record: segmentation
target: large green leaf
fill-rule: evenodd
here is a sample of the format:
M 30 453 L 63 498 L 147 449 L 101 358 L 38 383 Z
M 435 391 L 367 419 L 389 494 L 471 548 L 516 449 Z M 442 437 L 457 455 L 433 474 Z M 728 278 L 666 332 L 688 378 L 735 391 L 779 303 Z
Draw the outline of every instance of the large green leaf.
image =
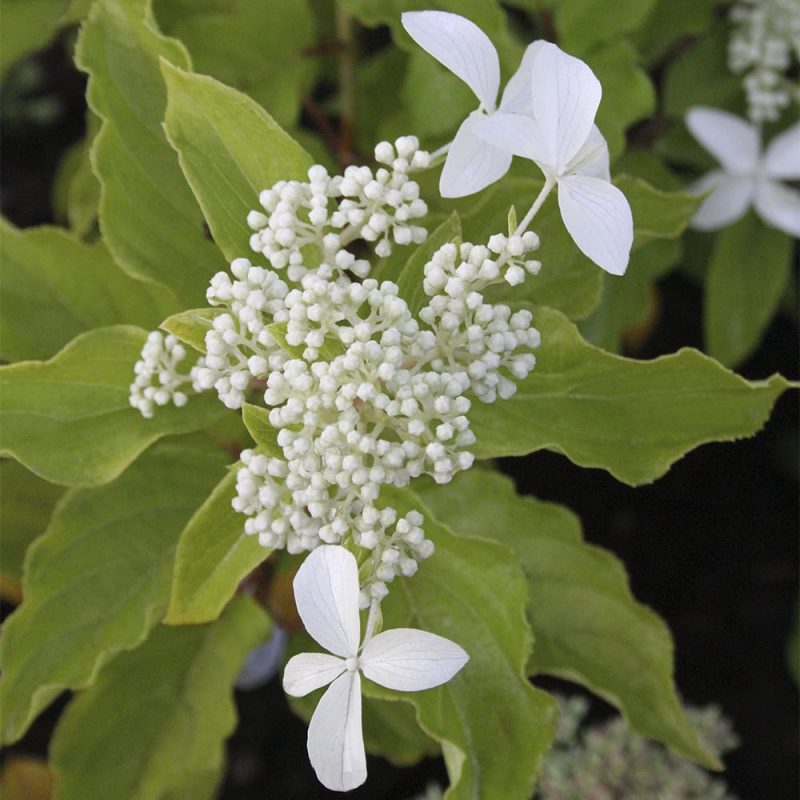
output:
M 0 220 L 0 291 L 3 297 L 3 313 L 0 319 L 0 337 L 3 357 L 9 361 L 49 358 L 77 335 L 92 328 L 124 322 L 152 328 L 175 308 L 169 293 L 131 277 L 119 269 L 102 243 L 86 244 L 62 229 L 49 227 L 20 230 Z
M 129 390 L 134 367 L 146 338 L 145 331 L 127 325 L 91 330 L 79 336 L 49 361 L 41 362 L 31 361 L 0 367 L 0 454 L 12 456 L 46 480 L 70 486 L 94 486 L 112 480 L 150 444 L 163 435 L 188 432 L 208 426 L 224 414 L 224 409 L 211 394 L 192 397 L 186 407 L 160 407 L 153 419 L 144 419 L 129 403 Z
M 236 495 L 236 465 L 234 465 L 192 517 L 180 535 L 176 555 L 169 608 L 165 620 L 169 624 L 192 624 L 212 621 L 217 618 L 236 591 L 240 583 L 256 566 L 267 558 L 271 551 L 261 546 L 257 537 L 244 535 L 245 516 L 232 508 L 231 501 Z
M 452 681 L 436 689 L 412 694 L 394 693 L 371 684 L 366 691 L 380 697 L 393 697 L 415 704 L 418 722 L 426 733 L 441 744 L 451 781 L 448 800 L 477 797 L 528 800 L 541 758 L 554 734 L 554 705 L 552 699 L 525 679 L 525 667 L 531 651 L 531 634 L 524 617 L 527 598 L 526 580 L 515 555 L 505 547 L 490 541 L 460 539 L 435 519 L 411 490 L 384 490 L 383 498 L 402 515 L 415 507 L 426 516 L 425 533 L 436 545 L 436 554 L 412 579 L 396 581 L 383 605 L 385 628 L 411 626 L 442 635 L 462 645 L 471 660 Z
M 253 100 L 209 77 L 189 73 L 166 62 L 161 63 L 168 96 L 165 126 L 169 140 L 178 153 L 180 164 L 204 213 L 214 239 L 229 260 L 250 254 L 249 240 L 252 232 L 245 221 L 249 211 L 258 208 L 258 193 L 280 180 L 305 179 L 311 160 L 307 153 Z
M 291 126 L 296 123 L 304 93 L 309 90 L 316 70 L 315 61 L 304 51 L 313 47 L 316 38 L 309 0 L 294 0 L 290 3 L 280 0 L 202 0 L 154 0 L 154 11 L 163 32 L 180 40 L 189 50 L 195 70 L 212 76 L 232 87 L 245 92 L 270 112 L 282 125 Z
M 207 438 L 197 436 L 159 443 L 115 481 L 97 489 L 72 490 L 62 498 L 46 532 L 30 549 L 24 567 L 25 602 L 4 626 L 1 640 L 3 677 L 0 687 L 0 701 L 4 710 L 2 736 L 7 741 L 20 737 L 32 719 L 61 691 L 91 685 L 102 666 L 120 651 L 136 647 L 163 615 L 167 604 L 174 552 L 182 526 L 213 485 L 215 476 L 223 466 L 226 455 Z
M 224 742 L 235 726 L 232 684 L 248 652 L 266 638 L 268 623 L 263 611 L 246 598 L 240 598 L 213 625 L 176 628 L 159 627 L 138 650 L 120 655 L 102 672 L 96 684 L 69 705 L 56 731 L 51 749 L 57 797 L 62 800 L 202 800 L 212 797 L 220 778 L 224 757 Z
M 0 13 L 2 17 L 2 26 L 0 26 L 0 77 L 4 77 L 9 67 L 21 58 L 45 46 L 55 34 L 59 19 L 68 6 L 68 0 L 3 0 L 0 4 Z
M 537 644 L 528 667 L 532 674 L 547 673 L 577 681 L 617 706 L 637 732 L 667 743 L 683 755 L 711 767 L 720 766 L 699 741 L 686 718 L 675 691 L 673 676 L 673 648 L 669 630 L 658 616 L 632 597 L 624 567 L 611 553 L 583 542 L 579 520 L 564 507 L 516 495 L 511 480 L 485 468 L 459 474 L 451 483 L 440 488 L 431 483 L 419 493 L 437 518 L 460 536 L 495 539 L 515 551 L 529 582 L 528 617 Z
M 621 174 L 613 181 L 625 195 L 629 202 L 632 211 L 637 246 L 651 239 L 674 239 L 682 234 L 703 199 L 680 191 L 664 191 L 655 188 L 641 178 L 631 175 Z
M 734 366 L 751 353 L 778 308 L 791 272 L 794 242 L 788 234 L 766 225 L 751 212 L 737 223 L 718 234 L 713 249 L 706 280 L 704 320 L 706 343 L 709 354 L 728 366 Z
M 687 349 L 650 361 L 638 361 L 613 355 L 588 345 L 562 315 L 549 309 L 537 309 L 533 321 L 542 334 L 542 344 L 537 353 L 537 365 L 512 398 L 497 405 L 474 402 L 469 415 L 478 443 L 472 448 L 478 458 L 521 455 L 545 448 L 561 452 L 580 466 L 604 468 L 621 481 L 634 485 L 650 482 L 664 474 L 674 461 L 701 444 L 713 441 L 727 441 L 753 435 L 763 426 L 777 397 L 790 385 L 778 374 L 765 381 L 748 382 L 695 350 Z
M 13 460 L 5 459 L 0 462 L 0 569 L 3 574 L 16 580 L 21 580 L 24 556 L 29 545 L 45 531 L 51 514 L 64 489 L 44 481 Z
M 100 224 L 106 244 L 120 266 L 133 276 L 168 286 L 186 307 L 201 304 L 209 278 L 220 268 L 222 258 L 203 230 L 203 216 L 181 172 L 175 153 L 167 142 L 162 127 L 166 97 L 158 59 L 163 57 L 182 66 L 188 66 L 188 57 L 182 45 L 156 32 L 148 0 L 101 0 L 95 3 L 79 38 L 76 55 L 78 66 L 90 74 L 88 97 L 92 110 L 104 121 L 92 149 L 93 167 L 101 183 Z
M 611 278 L 606 279 L 601 301 L 591 316 L 579 324 L 580 332 L 591 344 L 612 352 L 620 352 L 623 348 L 624 335 L 639 325 L 645 325 L 658 314 L 657 291 L 653 284 L 680 261 L 683 250 L 680 240 L 661 240 L 650 242 L 633 250 L 627 272 L 622 280 Z

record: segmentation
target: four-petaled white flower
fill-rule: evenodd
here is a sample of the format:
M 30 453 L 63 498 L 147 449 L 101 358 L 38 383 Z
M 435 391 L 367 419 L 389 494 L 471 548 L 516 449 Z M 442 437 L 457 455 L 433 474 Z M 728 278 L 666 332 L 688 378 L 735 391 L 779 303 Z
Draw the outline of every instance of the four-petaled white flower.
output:
M 359 581 L 355 557 L 342 546 L 324 545 L 315 549 L 305 560 L 294 579 L 294 592 L 298 611 L 309 634 L 332 654 L 306 653 L 294 656 L 286 665 L 283 681 L 284 691 L 293 696 L 301 696 L 329 684 L 310 721 L 307 746 L 311 763 L 321 783 L 332 790 L 347 791 L 360 785 L 366 780 L 366 762 L 361 723 L 360 671 L 369 679 L 387 688 L 403 691 L 417 691 L 431 688 L 449 681 L 467 662 L 468 656 L 462 648 L 445 638 L 415 629 L 402 628 L 385 631 L 371 638 L 368 631 L 360 646 Z
M 760 132 L 756 126 L 728 112 L 707 107 L 693 107 L 686 114 L 686 124 L 691 133 L 719 162 L 722 168 L 707 173 L 692 188 L 697 194 L 712 190 L 692 219 L 692 226 L 701 230 L 714 230 L 731 224 L 743 216 L 751 204 L 766 223 L 796 237 L 800 237 L 800 192 L 785 185 L 780 181 L 800 179 L 800 123 L 795 124 L 774 138 L 762 153 Z
M 477 192 L 504 176 L 511 163 L 511 154 L 476 136 L 474 125 L 486 116 L 495 113 L 500 80 L 499 59 L 495 48 L 484 32 L 471 21 L 457 14 L 438 11 L 405 12 L 401 17 L 404 28 L 415 42 L 467 84 L 480 102 L 479 108 L 470 114 L 460 126 L 451 144 L 440 178 L 440 192 L 443 197 L 463 197 Z M 498 110 L 516 114 L 527 106 L 530 93 L 530 66 L 540 43 L 536 42 L 528 47 L 518 70 L 507 83 Z
M 529 104 L 524 113 L 496 113 L 475 122 L 474 133 L 496 147 L 532 160 L 542 169 L 549 184 L 557 184 L 559 208 L 566 228 L 581 251 L 604 270 L 615 275 L 622 275 L 626 270 L 633 238 L 632 212 L 624 194 L 610 183 L 608 148 L 602 135 L 593 122 L 603 93 L 600 83 L 587 65 L 547 42 L 537 42 L 531 56 Z

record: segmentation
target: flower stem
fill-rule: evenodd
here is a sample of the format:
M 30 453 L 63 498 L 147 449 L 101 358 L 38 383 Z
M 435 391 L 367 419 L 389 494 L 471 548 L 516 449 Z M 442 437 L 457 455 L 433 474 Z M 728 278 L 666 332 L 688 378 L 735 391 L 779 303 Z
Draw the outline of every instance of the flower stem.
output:
M 555 176 L 548 176 L 542 189 L 525 216 L 514 231 L 513 236 L 519 236 L 526 232 L 531 222 L 551 191 L 556 182 Z
M 362 650 L 373 636 L 377 624 L 380 608 L 380 600 L 373 598 L 370 607 L 364 635 L 361 646 Z

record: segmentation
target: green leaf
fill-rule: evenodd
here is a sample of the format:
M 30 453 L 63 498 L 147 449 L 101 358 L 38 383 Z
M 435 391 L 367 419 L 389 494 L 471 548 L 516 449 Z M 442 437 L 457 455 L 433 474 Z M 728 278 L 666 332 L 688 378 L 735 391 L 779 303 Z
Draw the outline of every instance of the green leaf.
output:
M 596 118 L 596 123 L 606 138 L 612 160 L 621 154 L 625 147 L 625 132 L 633 123 L 646 118 L 654 112 L 656 100 L 655 89 L 649 77 L 639 64 L 639 57 L 633 45 L 625 38 L 606 43 L 586 56 L 586 61 L 595 73 L 603 88 L 603 96 Z
M 173 558 L 179 533 L 188 518 L 213 485 L 215 475 L 224 463 L 225 454 L 207 438 L 197 436 L 158 444 L 115 481 L 97 489 L 73 490 L 63 496 L 45 534 L 29 549 L 24 572 L 25 601 L 4 625 L 1 639 L 3 679 L 0 683 L 0 701 L 4 710 L 2 736 L 6 742 L 20 737 L 34 717 L 63 690 L 91 686 L 102 666 L 120 651 L 138 646 L 166 610 Z
M 568 52 L 582 58 L 598 44 L 616 40 L 622 35 L 633 31 L 640 26 L 647 17 L 653 7 L 655 0 L 617 0 L 612 11 L 605 0 L 559 0 L 554 6 L 554 22 L 559 35 L 559 45 Z
M 412 314 L 416 316 L 422 307 L 428 304 L 429 299 L 423 290 L 424 267 L 431 259 L 433 255 L 440 247 L 461 237 L 461 224 L 457 213 L 453 212 L 448 218 L 429 234 L 425 242 L 417 247 L 396 278 L 386 276 L 391 280 L 395 280 L 399 288 L 399 296 L 406 301 Z
M 308 0 L 298 0 L 288 3 L 283 0 L 205 0 L 201 4 L 195 0 L 155 0 L 154 11 L 163 32 L 178 39 L 189 49 L 195 71 L 210 75 L 228 85 L 244 92 L 269 111 L 282 125 L 291 126 L 297 122 L 303 94 L 310 90 L 317 68 L 314 60 L 303 51 L 313 47 L 315 42 L 314 20 Z
M 407 116 L 408 129 L 422 141 L 427 141 L 432 138 L 449 140 L 463 121 L 476 107 L 476 98 L 468 86 L 461 80 L 417 46 L 408 59 L 406 73 L 400 91 L 400 98 Z M 391 79 L 394 83 L 397 79 L 396 74 Z M 382 90 L 387 91 L 385 83 Z
M 715 0 L 656 0 L 651 12 L 635 34 L 634 39 L 641 54 L 647 64 L 655 64 L 666 55 L 679 39 L 690 36 L 697 36 L 711 26 L 714 21 Z
M 242 409 L 243 420 L 246 427 L 260 451 L 278 458 L 284 459 L 282 450 L 277 443 L 278 430 L 272 426 L 269 420 L 269 410 L 263 407 L 244 402 Z
M 402 515 L 415 508 L 426 516 L 426 534 L 436 545 L 435 563 L 423 564 L 412 580 L 397 580 L 383 605 L 385 628 L 412 626 L 447 637 L 464 647 L 471 660 L 453 680 L 437 689 L 411 694 L 398 694 L 369 683 L 373 696 L 401 699 L 416 706 L 418 723 L 430 737 L 441 743 L 451 782 L 447 800 L 478 797 L 528 800 L 539 763 L 553 736 L 555 707 L 551 697 L 529 684 L 524 673 L 531 648 L 530 631 L 525 621 L 526 581 L 515 555 L 495 542 L 459 539 L 435 519 L 411 490 L 384 490 L 385 500 Z
M 271 551 L 261 546 L 257 537 L 244 535 L 245 516 L 232 508 L 231 502 L 235 495 L 237 465 L 233 466 L 191 518 L 181 533 L 176 555 L 170 602 L 165 622 L 173 625 L 203 623 L 215 620 L 233 596 L 242 580 L 257 566 L 268 557 Z
M 24 557 L 29 545 L 45 531 L 51 514 L 64 489 L 42 480 L 14 461 L 6 459 L 0 462 L 0 551 L 2 558 L 0 569 L 3 574 L 17 580 L 22 579 L 22 568 Z
M 159 327 L 173 335 L 199 352 L 205 353 L 205 335 L 212 328 L 214 319 L 221 314 L 226 313 L 226 309 L 206 307 L 206 308 L 188 310 L 173 315 L 164 320 Z
M 79 334 L 95 327 L 125 322 L 152 328 L 175 307 L 167 292 L 132 278 L 120 270 L 102 243 L 86 244 L 65 230 L 53 227 L 17 229 L 0 219 L 0 257 L 2 264 L 0 275 L 0 291 L 3 297 L 3 313 L 0 319 L 0 335 L 3 357 L 10 361 L 48 358 Z
M 249 211 L 258 208 L 258 194 L 280 180 L 305 179 L 311 160 L 307 153 L 253 100 L 207 76 L 194 75 L 162 60 L 162 70 L 168 94 L 165 128 L 170 142 L 178 153 L 181 167 L 203 211 L 215 241 L 229 260 L 250 254 L 249 240 L 252 232 L 245 221 Z
M 561 452 L 579 466 L 604 468 L 621 481 L 633 485 L 650 482 L 663 475 L 676 460 L 702 443 L 733 440 L 753 435 L 763 426 L 775 401 L 790 384 L 778 374 L 765 381 L 748 382 L 695 350 L 687 349 L 648 362 L 613 356 L 586 343 L 565 317 L 549 309 L 537 309 L 534 314 L 534 325 L 543 333 L 535 370 L 519 384 L 517 394 L 497 407 L 474 401 L 468 417 L 478 442 L 472 449 L 478 458 L 521 455 L 545 448 Z
M 541 238 L 541 248 L 533 255 L 543 263 L 540 275 L 527 277 L 523 285 L 491 287 L 486 296 L 493 302 L 532 302 L 558 309 L 574 320 L 586 317 L 594 308 L 599 300 L 603 284 L 602 271 L 579 251 L 563 226 L 554 191 L 537 215 L 531 227 Z M 505 231 L 509 207 L 514 206 L 522 217 L 542 189 L 543 182 L 539 179 L 507 178 L 479 195 L 478 199 L 468 198 L 447 205 L 455 208 L 460 217 L 465 241 L 486 244 L 492 234 Z
M 613 182 L 625 194 L 631 206 L 637 245 L 649 239 L 672 239 L 681 235 L 702 201 L 702 197 L 677 191 L 667 192 L 655 188 L 642 179 L 635 176 L 621 174 Z
M 580 332 L 591 344 L 611 352 L 620 352 L 623 348 L 623 337 L 638 325 L 646 325 L 658 314 L 657 293 L 654 282 L 670 270 L 680 261 L 683 251 L 681 242 L 676 240 L 655 240 L 632 251 L 628 269 L 623 279 L 606 278 L 603 295 L 600 303 L 591 316 L 579 324 Z
M 487 468 L 459 474 L 449 485 L 438 487 L 430 482 L 420 495 L 437 518 L 459 536 L 495 539 L 510 548 L 519 559 L 529 583 L 527 614 L 537 644 L 528 667 L 532 674 L 545 673 L 576 681 L 618 707 L 636 732 L 664 742 L 684 756 L 715 769 L 721 765 L 699 741 L 683 711 L 674 687 L 673 644 L 667 627 L 656 614 L 633 599 L 624 567 L 611 553 L 583 542 L 579 520 L 567 508 L 516 495 L 512 481 Z
M 159 627 L 138 650 L 121 655 L 102 672 L 96 685 L 70 703 L 56 730 L 51 749 L 57 796 L 63 800 L 201 800 L 210 799 L 221 776 L 225 740 L 234 729 L 236 717 L 231 687 L 248 652 L 264 640 L 269 628 L 265 614 L 247 598 L 240 598 L 213 625 L 176 628 Z
M 724 26 L 712 26 L 708 34 L 696 40 L 692 45 L 681 52 L 676 59 L 669 64 L 664 75 L 663 103 L 665 113 L 682 119 L 689 107 L 696 105 L 708 105 L 718 108 L 735 111 L 741 100 L 741 78 L 729 70 L 727 53 L 729 32 Z
M 92 164 L 101 184 L 100 225 L 106 245 L 122 268 L 135 277 L 168 286 L 186 307 L 198 306 L 204 299 L 206 283 L 221 265 L 220 254 L 204 232 L 203 217 L 182 174 L 174 152 L 167 142 L 162 127 L 166 97 L 158 59 L 162 57 L 182 66 L 188 66 L 188 57 L 181 44 L 158 33 L 154 26 L 148 0 L 101 0 L 95 3 L 79 39 L 75 58 L 80 68 L 90 74 L 88 93 L 90 108 L 104 121 L 92 147 Z
M 706 280 L 704 320 L 706 344 L 709 354 L 728 366 L 734 366 L 746 358 L 757 346 L 763 333 L 779 306 L 791 272 L 794 241 L 788 234 L 766 225 L 751 212 L 737 223 L 717 235 L 710 261 Z
M 153 419 L 145 419 L 130 406 L 128 398 L 133 369 L 146 338 L 143 330 L 125 325 L 93 330 L 79 336 L 49 361 L 20 363 L 0 368 L 0 455 L 11 455 L 49 482 L 74 486 L 94 486 L 110 481 L 122 472 L 146 447 L 164 435 L 188 432 L 206 427 L 222 416 L 224 411 L 215 397 L 208 394 L 190 398 L 187 407 L 161 407 Z
M 68 0 L 2 0 L 0 7 L 2 15 L 2 26 L 0 26 L 0 77 L 4 78 L 7 71 L 16 61 L 29 54 L 44 47 L 55 34 L 59 19 L 68 5 Z

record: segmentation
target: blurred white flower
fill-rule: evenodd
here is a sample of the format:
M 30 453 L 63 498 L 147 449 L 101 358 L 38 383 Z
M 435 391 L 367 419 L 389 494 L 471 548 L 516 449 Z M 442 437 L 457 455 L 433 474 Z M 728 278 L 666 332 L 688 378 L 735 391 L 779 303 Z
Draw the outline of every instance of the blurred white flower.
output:
M 766 223 L 796 237 L 800 237 L 800 192 L 785 185 L 780 181 L 800 179 L 800 122 L 775 136 L 763 152 L 760 131 L 756 126 L 728 112 L 707 107 L 693 107 L 687 111 L 686 124 L 690 132 L 719 162 L 722 168 L 708 173 L 693 185 L 692 191 L 698 193 L 710 192 L 694 216 L 692 226 L 700 230 L 714 230 L 731 224 L 741 218 L 751 205 Z
M 512 155 L 475 135 L 475 124 L 497 110 L 496 101 L 500 83 L 499 59 L 495 48 L 484 32 L 468 19 L 456 14 L 438 11 L 422 11 L 402 13 L 402 24 L 413 40 L 468 85 L 480 102 L 479 107 L 464 120 L 451 144 L 440 178 L 440 192 L 443 197 L 463 197 L 479 191 L 502 177 L 508 171 Z M 500 111 L 516 113 L 528 105 L 530 94 L 530 66 L 541 42 L 534 42 L 527 48 L 519 68 L 509 81 L 503 93 L 499 107 Z
M 362 733 L 360 673 L 374 682 L 391 689 L 403 691 L 420 691 L 448 682 L 467 662 L 468 656 L 462 648 L 445 638 L 415 629 L 402 628 L 389 630 L 372 637 L 369 627 L 360 645 L 359 580 L 356 559 L 346 548 L 334 545 L 323 545 L 314 550 L 305 560 L 294 579 L 294 592 L 298 611 L 309 635 L 331 653 L 305 653 L 294 656 L 286 665 L 283 681 L 285 691 L 292 696 L 303 696 L 330 683 L 310 721 L 307 745 L 310 760 L 321 783 L 331 790 L 346 791 L 361 785 L 366 779 L 366 759 Z
M 614 275 L 622 275 L 626 271 L 633 239 L 633 221 L 630 207 L 623 193 L 610 183 L 608 147 L 594 121 L 602 93 L 601 84 L 587 65 L 547 42 L 538 42 L 530 60 L 530 81 L 529 104 L 523 113 L 496 113 L 477 121 L 474 127 L 475 135 L 509 153 L 531 159 L 540 167 L 546 178 L 544 196 L 554 184 L 558 186 L 558 202 L 564 224 L 580 250 L 603 269 Z

